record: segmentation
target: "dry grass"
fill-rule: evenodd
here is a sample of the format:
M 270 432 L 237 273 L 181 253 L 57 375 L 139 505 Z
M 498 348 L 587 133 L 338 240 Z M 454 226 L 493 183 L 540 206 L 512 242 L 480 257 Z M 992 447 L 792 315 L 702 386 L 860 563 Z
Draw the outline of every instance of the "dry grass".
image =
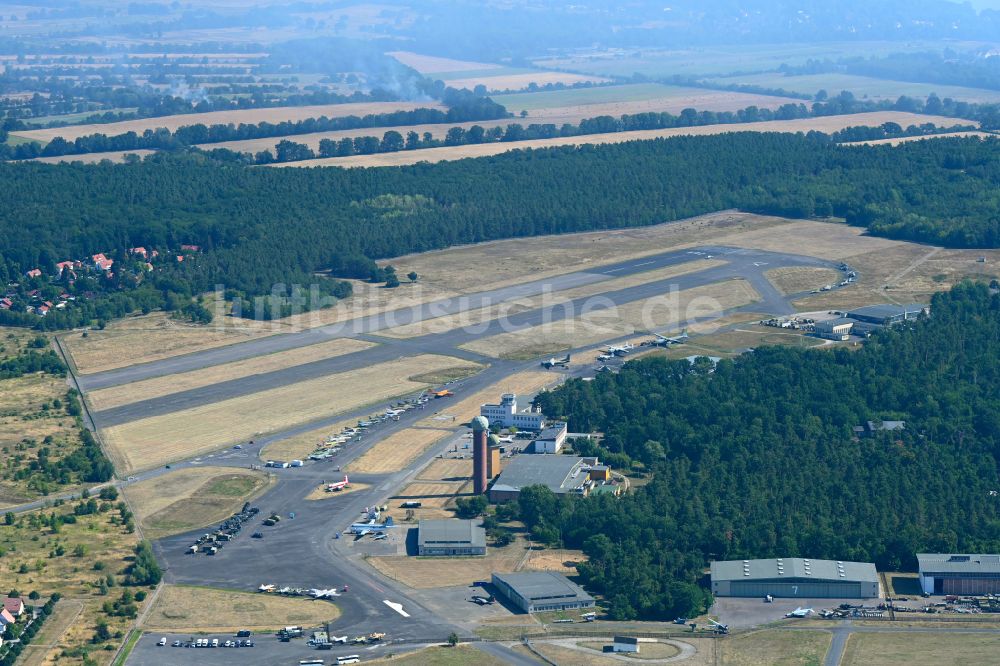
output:
M 164 313 L 155 313 L 148 315 L 128 318 L 112 323 L 104 330 L 87 331 L 85 338 L 81 332 L 66 333 L 60 337 L 79 374 L 88 374 L 156 360 L 253 339 L 274 332 L 254 325 L 250 322 L 235 324 L 232 319 L 224 318 L 219 325 L 205 326 L 187 325 L 171 319 Z
M 550 83 L 554 84 L 559 83 L 570 85 L 577 83 L 588 82 L 603 83 L 609 79 L 597 76 L 548 71 L 539 71 L 526 73 L 491 76 L 487 74 L 465 78 L 450 79 L 446 82 L 450 87 L 471 89 L 480 84 L 485 85 L 488 91 L 497 92 L 511 90 L 523 90 L 533 83 L 543 86 Z
M 478 415 L 482 404 L 496 402 L 501 393 L 531 394 L 559 380 L 559 377 L 544 371 L 529 370 L 513 374 L 499 384 L 482 390 L 455 402 L 450 402 L 456 398 L 443 399 L 428 403 L 439 409 L 435 414 L 420 421 L 417 425 L 424 427 L 439 427 L 443 424 L 455 424 L 467 422 Z M 445 403 L 439 407 L 440 402 Z
M 656 642 L 645 642 L 641 644 L 639 653 L 628 653 L 620 655 L 633 659 L 641 660 L 644 659 L 665 659 L 673 657 L 680 653 L 680 649 L 673 645 L 668 643 Z M 601 653 L 604 647 L 611 644 L 610 642 L 596 641 L 580 641 L 576 645 Z
M 442 109 L 441 105 L 432 103 L 394 102 L 373 102 L 369 103 L 358 103 L 232 110 L 193 114 L 184 114 L 101 124 L 76 125 L 67 127 L 19 131 L 16 136 L 46 142 L 60 136 L 69 141 L 73 141 L 78 137 L 99 133 L 112 136 L 132 131 L 140 134 L 147 129 L 166 128 L 172 131 L 180 127 L 198 124 L 211 125 L 271 122 L 296 121 L 323 116 L 331 117 L 360 116 L 421 108 L 435 108 Z
M 273 478 L 265 473 L 248 469 L 225 467 L 204 467 L 178 470 L 125 487 L 125 493 L 147 538 L 153 539 L 220 522 L 239 510 L 243 503 L 262 492 Z
M 936 138 L 951 138 L 970 137 L 974 136 L 984 138 L 996 136 L 996 135 L 988 132 L 972 131 L 962 131 L 960 132 L 955 132 L 923 136 L 911 136 L 845 143 L 844 145 L 897 145 L 910 142 Z
M 326 437 L 340 433 L 344 428 L 354 426 L 358 420 L 350 419 L 338 423 L 313 430 L 269 444 L 263 448 L 260 455 L 260 459 L 287 460 L 304 459 L 326 441 Z
M 838 283 L 842 278 L 842 274 L 833 269 L 814 267 L 788 267 L 769 270 L 764 273 L 765 277 L 783 294 L 793 294 L 820 288 L 825 285 Z
M 215 450 L 228 444 L 284 429 L 417 391 L 428 386 L 405 378 L 417 373 L 471 364 L 455 358 L 435 355 L 419 355 L 318 378 L 165 415 L 156 416 L 105 429 L 104 438 L 119 469 L 130 470 L 154 467 L 167 462 Z
M 522 569 L 536 571 L 552 571 L 568 575 L 576 575 L 577 571 L 575 565 L 587 559 L 581 551 L 558 549 L 529 550 L 528 558 Z
M 452 432 L 444 429 L 408 428 L 395 433 L 380 441 L 359 458 L 348 465 L 347 469 L 352 472 L 371 473 L 384 473 L 402 470 L 434 443 Z
M 713 242 L 734 246 L 806 255 L 831 260 L 847 260 L 858 254 L 884 250 L 905 245 L 916 248 L 913 244 L 865 235 L 864 229 L 836 222 L 826 222 L 802 220 L 785 220 L 781 228 L 760 228 L 714 238 Z
M 414 69 L 422 74 L 479 70 L 500 68 L 500 65 L 471 61 L 465 61 L 419 54 L 406 51 L 393 51 L 386 53 L 403 64 Z
M 319 601 L 265 594 L 176 585 L 165 585 L 142 628 L 148 632 L 194 633 L 214 633 L 231 632 L 241 629 L 263 631 L 291 625 L 315 627 L 337 618 L 340 614 L 336 606 L 324 600 Z
M 516 572 L 527 553 L 525 541 L 519 539 L 504 548 L 488 548 L 487 555 L 480 557 L 420 557 L 404 556 L 370 557 L 367 561 L 378 570 L 397 581 L 416 589 L 427 589 L 468 585 L 478 580 L 489 580 L 492 572 Z
M 903 663 L 909 666 L 935 666 L 943 664 L 995 664 L 1000 653 L 1000 634 L 970 634 L 943 630 L 938 633 L 855 633 L 850 636 L 841 662 L 842 666 L 896 666 Z
M 506 662 L 468 645 L 459 645 L 454 647 L 434 646 L 396 656 L 365 662 L 373 664 L 390 664 L 398 666 L 466 666 L 471 663 L 480 666 L 503 666 Z
M 466 480 L 471 479 L 472 473 L 472 467 L 471 460 L 448 458 L 440 458 L 433 461 L 417 474 L 416 479 L 421 480 L 438 480 L 445 481 Z
M 739 279 L 706 285 L 671 294 L 646 299 L 560 321 L 480 339 L 462 346 L 469 350 L 505 358 L 524 359 L 539 356 L 547 350 L 555 351 L 583 347 L 611 339 L 659 328 L 747 304 L 757 299 L 758 295 L 745 280 Z
M 394 500 L 408 501 L 412 500 L 421 501 L 423 508 L 442 509 L 449 505 L 455 497 L 462 493 L 469 481 L 464 480 L 450 482 L 440 481 L 417 481 L 408 485 L 397 494 L 393 496 Z M 471 466 L 471 460 L 468 464 Z
M 768 345 L 807 347 L 823 346 L 824 341 L 798 332 L 767 327 L 754 326 L 745 328 L 741 328 L 695 338 L 685 345 L 653 351 L 650 355 L 663 355 L 674 359 L 697 355 L 727 357 L 737 355 L 745 349 Z
M 677 136 L 693 136 L 714 135 L 735 132 L 806 132 L 811 131 L 832 132 L 855 126 L 874 126 L 889 122 L 895 122 L 903 126 L 914 124 L 931 123 L 941 126 L 950 126 L 955 123 L 953 118 L 920 115 L 903 112 L 886 111 L 780 121 L 728 124 L 609 133 L 503 143 L 476 144 L 377 154 L 317 159 L 269 165 L 276 167 L 303 167 L 326 166 L 360 167 L 399 166 L 425 161 L 432 162 L 496 155 L 513 150 L 570 145 L 610 144 Z
M 832 636 L 829 632 L 817 631 L 795 631 L 772 629 L 724 639 L 719 642 L 722 666 L 794 666 L 821 663 L 832 641 Z
M 152 154 L 157 151 L 143 149 L 135 150 L 91 153 L 76 155 L 70 155 L 43 157 L 34 158 L 26 161 L 46 163 L 51 164 L 81 162 L 87 164 L 93 164 L 108 160 L 115 163 L 121 163 L 125 162 L 125 156 L 133 154 L 142 157 Z
M 352 482 L 346 487 L 340 491 L 328 492 L 325 490 L 326 484 L 322 484 L 308 494 L 304 499 L 311 501 L 317 501 L 321 500 L 332 499 L 346 495 L 356 491 L 368 489 L 371 485 L 363 483 L 356 483 Z M 333 477 L 328 481 L 338 481 L 340 477 Z
M 725 264 L 720 260 L 696 260 L 678 265 L 603 281 L 597 283 L 555 292 L 547 292 L 531 297 L 518 298 L 475 310 L 468 310 L 452 315 L 447 315 L 385 330 L 378 333 L 388 337 L 405 338 L 435 333 L 440 333 L 462 327 L 471 326 L 501 317 L 539 308 L 554 307 L 573 299 L 593 296 L 709 269 Z
M 218 383 L 305 364 L 316 361 L 356 352 L 377 345 L 373 343 L 347 338 L 340 338 L 286 351 L 269 354 L 241 361 L 214 366 L 198 370 L 164 376 L 90 392 L 87 397 L 92 408 L 98 411 Z
M 62 599 L 55 605 L 52 615 L 47 618 L 42 628 L 33 640 L 31 645 L 24 649 L 19 660 L 20 666 L 40 666 L 45 663 L 56 663 L 57 656 L 56 651 L 59 647 L 60 638 L 67 632 L 84 609 L 84 603 L 75 599 Z

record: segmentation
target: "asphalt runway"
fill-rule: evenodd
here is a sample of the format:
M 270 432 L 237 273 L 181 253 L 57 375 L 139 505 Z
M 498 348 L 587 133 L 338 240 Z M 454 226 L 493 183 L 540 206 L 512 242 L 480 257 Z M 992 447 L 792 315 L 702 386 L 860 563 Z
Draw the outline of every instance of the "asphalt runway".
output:
M 654 270 L 734 250 L 715 246 L 682 251 L 674 251 L 650 257 L 597 267 L 592 271 L 581 271 L 459 297 L 440 300 L 414 307 L 376 314 L 336 324 L 293 333 L 281 334 L 108 371 L 79 376 L 81 390 L 91 391 L 150 378 L 184 372 L 320 343 L 338 337 L 350 337 L 482 307 L 513 299 L 541 294 L 546 291 L 559 291 L 642 272 Z
M 699 251 L 723 258 L 728 262 L 721 266 L 603 294 L 598 297 L 583 297 L 566 302 L 513 314 L 478 325 L 407 339 L 376 338 L 382 344 L 362 351 L 232 380 L 136 402 L 93 413 L 97 427 L 108 427 L 209 404 L 307 380 L 394 360 L 403 356 L 425 353 L 457 356 L 483 363 L 485 357 L 455 348 L 479 338 L 560 321 L 588 311 L 593 312 L 667 294 L 673 289 L 684 290 L 735 278 L 746 278 L 762 298 L 753 305 L 754 309 L 779 315 L 791 312 L 787 297 L 781 295 L 763 275 L 763 271 L 777 266 L 810 265 L 824 266 L 830 264 L 816 259 L 755 251 L 713 248 Z M 656 260 L 647 259 L 627 266 L 610 267 L 604 272 L 616 275 L 649 270 L 647 263 Z M 689 250 L 658 256 L 663 265 L 682 263 L 698 257 Z M 233 347 L 251 346 L 271 338 L 243 343 Z M 301 334 L 287 334 L 282 338 L 291 338 Z

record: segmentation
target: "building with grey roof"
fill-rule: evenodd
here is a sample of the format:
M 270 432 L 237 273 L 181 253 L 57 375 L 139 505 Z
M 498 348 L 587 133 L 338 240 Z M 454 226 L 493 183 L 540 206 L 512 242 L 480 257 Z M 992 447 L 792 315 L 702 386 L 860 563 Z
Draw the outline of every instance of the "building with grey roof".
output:
M 478 520 L 444 519 L 436 520 L 420 520 L 418 526 L 418 555 L 427 556 L 486 555 L 486 539 L 485 530 Z
M 818 336 L 826 339 L 843 341 L 849 339 L 854 324 L 854 320 L 846 318 L 836 318 L 823 321 L 819 321 L 814 324 L 814 333 Z
M 589 608 L 595 606 L 595 600 L 585 590 L 562 575 L 554 572 L 518 572 L 514 573 L 492 573 L 492 584 L 500 594 L 512 605 L 526 613 L 557 611 L 579 608 Z
M 554 454 L 560 452 L 566 440 L 568 431 L 568 424 L 565 422 L 553 422 L 546 426 L 538 435 L 533 442 L 532 452 L 536 454 Z
M 920 580 L 923 591 L 927 594 L 966 595 L 995 594 L 1000 592 L 1000 554 L 917 554 Z
M 904 305 L 882 304 L 860 307 L 847 313 L 846 317 L 857 321 L 885 326 L 892 325 L 905 321 L 917 319 L 921 313 L 929 312 L 929 305 L 914 303 Z
M 521 488 L 533 485 L 545 485 L 558 494 L 570 493 L 580 495 L 586 495 L 596 482 L 590 476 L 591 469 L 599 465 L 598 459 L 559 455 L 521 455 L 512 459 L 506 466 L 489 491 L 490 501 L 496 503 L 516 500 Z
M 711 581 L 713 595 L 725 597 L 764 597 L 768 595 L 780 598 L 857 598 L 866 599 L 879 597 L 879 581 L 874 563 L 867 563 L 797 558 L 779 558 L 773 559 L 719 561 L 711 563 Z

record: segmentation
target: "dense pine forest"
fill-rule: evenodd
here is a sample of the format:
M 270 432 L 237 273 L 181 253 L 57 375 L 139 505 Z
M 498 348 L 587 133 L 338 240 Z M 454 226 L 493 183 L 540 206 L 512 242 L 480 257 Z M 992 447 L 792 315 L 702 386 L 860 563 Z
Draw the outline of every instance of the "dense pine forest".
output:
M 147 278 L 125 279 L 125 271 L 99 281 L 101 290 L 119 299 L 107 312 L 116 317 L 137 304 L 124 297 L 138 286 L 147 290 L 138 307 L 160 307 L 159 293 L 193 294 L 223 284 L 233 296 L 269 294 L 275 284 L 315 283 L 314 271 L 452 245 L 502 238 L 654 224 L 728 208 L 795 217 L 838 216 L 880 235 L 953 246 L 1000 246 L 1000 156 L 995 139 L 938 139 L 895 146 L 838 146 L 822 133 L 803 135 L 743 133 L 602 145 L 518 151 L 487 158 L 385 169 L 263 169 L 216 162 L 204 155 L 158 155 L 135 165 L 0 164 L 0 282 L 22 280 L 32 269 L 53 277 L 58 262 L 104 252 L 124 266 L 133 245 L 173 252 L 186 243 L 201 249 L 183 261 L 162 261 Z M 350 291 L 322 280 L 322 292 L 344 297 Z M 50 326 L 81 323 L 53 312 Z
M 795 556 L 876 562 L 881 570 L 914 569 L 916 552 L 996 552 L 1000 546 L 1000 365 L 1000 296 L 981 284 L 963 283 L 933 299 L 930 317 L 898 329 L 881 332 L 860 350 L 841 349 L 829 351 L 766 346 L 716 366 L 655 358 L 627 363 L 620 374 L 600 373 L 591 381 L 572 380 L 539 398 L 546 414 L 568 417 L 575 431 L 606 433 L 601 443 L 578 447 L 627 467 L 635 463 L 653 473 L 652 482 L 621 498 L 560 499 L 540 486 L 520 500 L 521 516 L 540 540 L 585 550 L 590 561 L 578 567 L 587 585 L 608 597 L 613 617 L 667 619 L 699 610 L 708 594 L 697 584 L 709 560 Z M 905 420 L 905 429 L 856 438 L 853 426 L 882 419 Z

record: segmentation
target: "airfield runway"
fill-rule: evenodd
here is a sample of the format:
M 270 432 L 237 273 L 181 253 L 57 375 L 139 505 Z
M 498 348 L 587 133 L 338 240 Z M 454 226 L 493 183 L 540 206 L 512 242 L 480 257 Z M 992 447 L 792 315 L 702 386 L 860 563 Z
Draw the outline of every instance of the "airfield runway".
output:
M 479 338 L 536 326 L 574 316 L 587 308 L 592 311 L 619 306 L 667 293 L 671 289 L 685 290 L 734 278 L 745 278 L 762 298 L 753 305 L 754 309 L 779 315 L 791 312 L 787 297 L 781 295 L 762 273 L 776 267 L 799 266 L 833 266 L 829 262 L 809 257 L 730 248 L 711 247 L 666 253 L 634 262 L 606 266 L 593 273 L 578 273 L 470 296 L 473 302 L 485 304 L 541 291 L 563 289 L 562 278 L 575 285 L 591 283 L 687 262 L 698 257 L 697 252 L 724 260 L 725 265 L 601 294 L 600 304 L 592 297 L 583 297 L 567 302 L 508 315 L 504 321 L 495 319 L 469 329 L 462 328 L 406 339 L 371 337 L 371 333 L 388 322 L 421 321 L 424 311 L 440 316 L 435 304 L 369 317 L 367 325 L 328 327 L 269 337 L 141 365 L 80 377 L 80 384 L 84 391 L 116 385 L 162 374 L 209 366 L 224 358 L 246 358 L 275 351 L 275 345 L 288 349 L 347 334 L 344 329 L 362 328 L 363 332 L 350 335 L 377 341 L 379 345 L 361 351 L 157 397 L 92 413 L 97 427 L 108 427 L 217 402 L 303 381 L 394 360 L 400 356 L 424 353 L 448 355 L 482 362 L 490 359 L 457 347 Z

